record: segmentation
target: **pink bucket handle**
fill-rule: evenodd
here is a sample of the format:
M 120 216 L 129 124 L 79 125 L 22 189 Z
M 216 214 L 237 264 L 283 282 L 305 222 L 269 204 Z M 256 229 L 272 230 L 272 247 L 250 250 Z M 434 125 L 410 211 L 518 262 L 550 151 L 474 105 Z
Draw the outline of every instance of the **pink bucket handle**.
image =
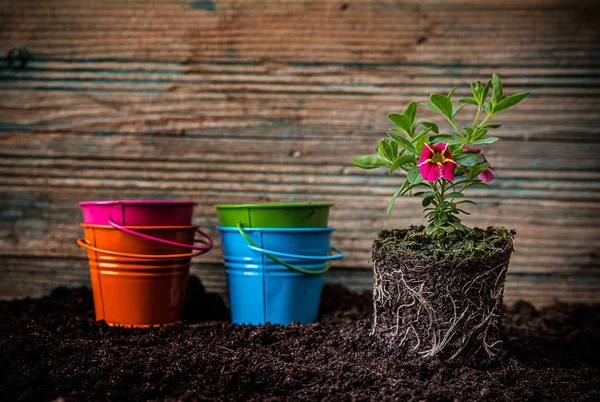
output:
M 106 254 L 112 256 L 117 256 L 131 258 L 150 259 L 157 260 L 168 259 L 189 258 L 198 256 L 206 252 L 202 250 L 194 251 L 190 253 L 184 254 L 168 254 L 164 255 L 160 254 L 135 254 L 119 252 L 110 251 L 97 248 L 91 245 L 89 241 L 85 239 L 79 238 L 77 240 L 77 244 L 82 247 L 89 251 L 93 251 L 99 253 Z
M 208 240 L 208 244 L 204 246 L 197 246 L 179 243 L 171 241 L 158 238 L 134 231 L 118 224 L 113 221 L 112 218 L 109 218 L 109 224 L 113 227 L 125 233 L 138 237 L 157 242 L 166 244 L 185 248 L 205 251 L 209 251 L 213 246 L 213 240 L 208 234 L 198 228 L 196 232 L 200 234 Z

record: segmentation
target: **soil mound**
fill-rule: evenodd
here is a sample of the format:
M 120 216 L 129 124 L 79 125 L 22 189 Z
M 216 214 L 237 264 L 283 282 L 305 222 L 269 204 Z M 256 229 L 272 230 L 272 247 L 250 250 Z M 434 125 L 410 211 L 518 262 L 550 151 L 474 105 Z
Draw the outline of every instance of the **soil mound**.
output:
M 340 286 L 325 286 L 319 323 L 307 325 L 289 325 L 240 326 L 227 323 L 228 312 L 219 296 L 205 292 L 197 277 L 190 281 L 184 321 L 170 327 L 147 329 L 116 328 L 94 321 L 91 292 L 85 288 L 70 289 L 58 288 L 49 297 L 0 302 L 0 394 L 9 401 L 77 400 L 184 400 L 430 400 L 434 401 L 471 400 L 600 400 L 600 306 L 558 304 L 538 311 L 525 301 L 506 308 L 504 322 L 505 352 L 499 363 L 484 367 L 444 363 L 437 360 L 404 361 L 401 357 L 374 347 L 371 336 L 372 296 L 367 293 L 354 293 Z

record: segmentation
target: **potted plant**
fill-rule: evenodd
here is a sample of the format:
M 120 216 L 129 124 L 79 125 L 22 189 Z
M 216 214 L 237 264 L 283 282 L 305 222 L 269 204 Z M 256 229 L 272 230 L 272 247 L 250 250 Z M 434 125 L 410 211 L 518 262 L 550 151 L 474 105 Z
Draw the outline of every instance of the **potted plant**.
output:
M 388 204 L 389 215 L 398 196 L 410 194 L 421 198 L 427 226 L 381 231 L 373 243 L 374 315 L 372 333 L 378 342 L 387 348 L 399 349 L 409 357 L 436 357 L 450 360 L 458 358 L 493 357 L 498 353 L 501 342 L 500 332 L 504 283 L 513 247 L 514 231 L 502 227 L 482 229 L 467 227 L 461 223 L 460 214 L 468 214 L 465 207 L 476 202 L 465 197 L 466 190 L 478 186 L 489 187 L 494 174 L 492 167 L 479 147 L 497 142 L 498 138 L 487 134 L 492 130 L 499 128 L 500 124 L 489 122 L 492 118 L 530 96 L 529 92 L 505 96 L 500 78 L 496 74 L 484 85 L 480 82 L 471 85 L 472 97 L 459 99 L 459 106 L 453 106 L 454 87 L 447 95 L 432 93 L 429 102 L 421 104 L 443 116 L 452 126 L 454 133 L 440 133 L 439 126 L 432 122 L 416 119 L 418 105 L 411 101 L 401 114 L 391 114 L 387 116 L 395 125 L 375 148 L 378 156 L 359 156 L 352 162 L 361 169 L 388 168 L 390 172 L 404 172 L 405 180 Z M 460 128 L 456 116 L 466 106 L 474 106 L 476 110 L 472 124 Z

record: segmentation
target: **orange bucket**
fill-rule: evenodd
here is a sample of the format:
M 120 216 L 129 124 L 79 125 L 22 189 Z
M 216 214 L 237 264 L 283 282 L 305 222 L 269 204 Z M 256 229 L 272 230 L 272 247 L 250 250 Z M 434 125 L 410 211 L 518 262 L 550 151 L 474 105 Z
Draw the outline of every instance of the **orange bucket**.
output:
M 183 309 L 191 258 L 207 251 L 201 250 L 190 252 L 185 248 L 168 244 L 164 244 L 127 234 L 110 226 L 81 224 L 85 231 L 85 239 L 78 239 L 77 243 L 88 251 L 88 258 L 93 295 L 96 320 L 103 320 L 110 325 L 144 327 L 173 324 L 180 316 Z M 193 244 L 197 226 L 181 226 L 179 227 L 136 227 L 135 230 L 143 234 L 183 244 Z
M 189 259 L 177 259 L 161 261 L 159 265 L 154 265 L 150 262 L 141 262 L 137 264 L 126 262 L 122 263 L 116 262 L 106 263 L 90 259 L 89 262 L 96 320 L 103 320 L 110 325 L 145 327 L 171 324 L 179 319 L 183 310 L 190 265 Z

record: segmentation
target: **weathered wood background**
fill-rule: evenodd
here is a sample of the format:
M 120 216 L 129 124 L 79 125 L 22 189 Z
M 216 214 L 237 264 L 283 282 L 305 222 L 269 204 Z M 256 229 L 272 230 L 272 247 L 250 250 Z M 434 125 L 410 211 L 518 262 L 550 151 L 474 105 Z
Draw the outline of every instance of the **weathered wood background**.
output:
M 502 118 L 501 141 L 487 152 L 496 171 L 495 189 L 472 191 L 480 205 L 466 221 L 472 226 L 503 225 L 518 231 L 506 292 L 507 301 L 524 298 L 540 306 L 558 300 L 600 302 L 600 9 L 596 1 L 522 0 L 287 1 L 93 0 L 1 1 L 0 6 L 0 55 L 17 46 L 26 46 L 35 57 L 23 70 L 12 70 L 4 59 L 0 64 L 0 297 L 10 298 L 45 294 L 58 285 L 88 284 L 86 254 L 74 244 L 81 232 L 78 200 L 95 199 L 175 198 L 199 201 L 195 220 L 217 237 L 214 203 L 308 200 L 335 201 L 330 224 L 338 228 L 333 241 L 348 252 L 327 278 L 357 288 L 370 288 L 370 243 L 380 229 L 423 222 L 419 200 L 400 199 L 391 217 L 385 214 L 386 204 L 402 179 L 382 171 L 364 172 L 349 165 L 352 157 L 369 152 L 387 130 L 386 113 L 400 111 L 409 100 L 424 101 L 430 91 L 445 92 L 458 85 L 457 95 L 467 95 L 467 83 L 499 73 L 508 92 L 532 91 L 534 95 Z M 193 265 L 209 290 L 226 292 L 220 246 Z

